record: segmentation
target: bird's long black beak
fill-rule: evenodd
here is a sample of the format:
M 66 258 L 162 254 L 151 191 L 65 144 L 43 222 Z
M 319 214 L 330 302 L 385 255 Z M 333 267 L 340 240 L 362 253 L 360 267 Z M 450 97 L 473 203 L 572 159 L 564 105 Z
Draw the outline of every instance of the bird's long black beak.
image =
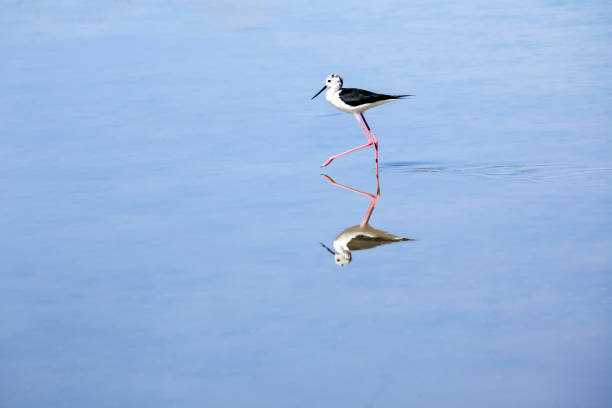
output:
M 325 86 L 311 98 L 311 100 L 313 99 L 323 92 L 326 88 L 326 86 Z

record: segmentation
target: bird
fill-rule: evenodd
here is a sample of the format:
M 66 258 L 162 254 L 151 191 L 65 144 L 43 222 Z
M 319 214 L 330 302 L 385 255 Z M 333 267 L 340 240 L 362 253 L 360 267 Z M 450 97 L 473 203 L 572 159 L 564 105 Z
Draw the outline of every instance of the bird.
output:
M 350 113 L 354 115 L 368 139 L 368 143 L 330 157 L 320 167 L 324 167 L 330 164 L 334 159 L 360 149 L 366 148 L 374 144 L 376 164 L 378 168 L 378 141 L 374 136 L 363 114 L 366 110 L 395 100 L 415 95 L 394 95 L 380 94 L 357 88 L 343 88 L 343 80 L 338 74 L 331 74 L 326 78 L 325 85 L 310 99 L 312 100 L 327 89 L 325 96 L 326 100 L 333 106 L 343 112 Z
M 369 197 L 371 200 L 367 210 L 362 221 L 359 225 L 352 226 L 345 229 L 335 238 L 332 245 L 334 250 L 330 249 L 324 243 L 319 244 L 334 256 L 334 260 L 337 265 L 342 266 L 348 265 L 352 260 L 352 256 L 351 251 L 369 249 L 382 245 L 404 241 L 412 241 L 412 239 L 398 236 L 389 233 L 385 231 L 373 228 L 369 223 L 371 217 L 375 207 L 380 197 L 380 186 L 378 172 L 377 170 L 376 175 L 377 190 L 376 195 L 364 192 L 336 182 L 329 175 L 321 174 L 332 184 Z

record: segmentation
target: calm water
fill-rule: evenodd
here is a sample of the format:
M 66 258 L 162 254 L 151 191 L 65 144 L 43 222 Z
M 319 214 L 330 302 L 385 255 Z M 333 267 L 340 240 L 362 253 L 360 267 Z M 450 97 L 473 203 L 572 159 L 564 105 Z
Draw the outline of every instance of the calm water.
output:
M 0 311 L 0 405 L 10 407 L 395 407 L 607 407 L 612 405 L 612 310 L 610 289 L 612 266 L 612 7 L 605 1 L 567 2 L 375 2 L 200 2 L 114 1 L 107 4 L 71 0 L 62 2 L 10 1 L 0 4 L 0 187 Z M 330 156 L 366 141 L 354 118 L 334 110 L 323 98 L 309 100 L 330 73 L 342 74 L 346 86 L 417 96 L 366 112 L 380 145 L 380 195 L 369 226 L 410 240 L 352 252 L 352 262 L 341 268 L 326 249 L 343 230 L 361 223 L 371 198 L 330 183 L 323 173 L 339 184 L 376 195 L 376 174 L 371 149 L 355 152 L 322 169 L 318 166 Z

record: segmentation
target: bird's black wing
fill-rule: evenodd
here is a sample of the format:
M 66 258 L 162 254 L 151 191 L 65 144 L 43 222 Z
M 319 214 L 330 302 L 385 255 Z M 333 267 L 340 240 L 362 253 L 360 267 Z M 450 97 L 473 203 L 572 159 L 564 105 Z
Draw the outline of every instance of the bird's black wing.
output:
M 373 103 L 385 100 L 396 99 L 413 95 L 392 95 L 380 94 L 361 89 L 353 88 L 341 88 L 339 95 L 340 99 L 345 103 L 351 106 L 357 106 L 370 103 Z

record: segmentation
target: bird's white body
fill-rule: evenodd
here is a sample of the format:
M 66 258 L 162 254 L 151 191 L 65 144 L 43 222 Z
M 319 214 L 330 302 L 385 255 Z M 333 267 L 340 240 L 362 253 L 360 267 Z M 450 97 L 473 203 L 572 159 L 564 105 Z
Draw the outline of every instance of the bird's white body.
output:
M 393 99 L 382 100 L 377 102 L 364 104 L 357 106 L 352 106 L 347 104 L 341 100 L 340 95 L 340 88 L 334 88 L 336 87 L 327 89 L 325 96 L 326 100 L 333 106 L 343 112 L 354 114 L 356 113 L 359 114 L 371 108 L 393 101 Z

